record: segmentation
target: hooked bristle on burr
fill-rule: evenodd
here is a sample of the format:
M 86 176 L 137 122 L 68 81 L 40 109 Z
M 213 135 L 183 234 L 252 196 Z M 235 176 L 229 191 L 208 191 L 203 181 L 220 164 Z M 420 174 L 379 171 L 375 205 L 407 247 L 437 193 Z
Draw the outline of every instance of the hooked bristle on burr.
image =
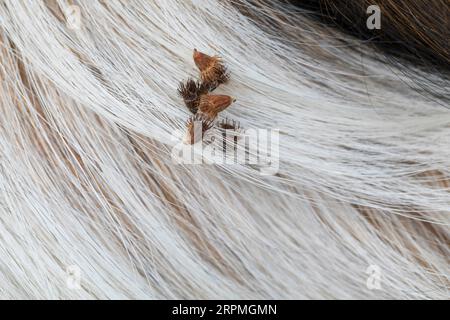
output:
M 241 127 L 239 122 L 237 121 L 226 118 L 224 119 L 223 119 L 217 123 L 218 128 L 222 129 L 223 130 L 227 130 L 240 131 Z
M 213 121 L 204 116 L 200 114 L 195 114 L 188 119 L 187 124 L 187 132 L 184 141 L 187 144 L 194 144 L 202 140 L 204 136 L 205 132 L 213 127 Z

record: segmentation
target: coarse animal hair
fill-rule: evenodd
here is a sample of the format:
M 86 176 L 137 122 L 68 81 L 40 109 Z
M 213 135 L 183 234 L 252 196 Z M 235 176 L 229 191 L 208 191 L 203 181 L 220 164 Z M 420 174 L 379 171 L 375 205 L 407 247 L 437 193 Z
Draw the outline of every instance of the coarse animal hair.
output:
M 1 0 L 0 7 L 0 180 L 0 299 L 449 299 L 450 207 L 450 120 L 448 76 L 443 70 L 416 64 L 415 59 L 388 60 L 395 55 L 315 18 L 313 12 L 285 1 L 206 0 L 186 1 Z M 200 78 L 192 56 L 194 48 L 211 55 L 219 55 L 229 71 L 228 83 L 220 85 L 214 93 L 236 97 L 237 101 L 219 115 L 218 123 L 239 123 L 239 129 L 279 129 L 279 169 L 274 175 L 263 175 L 257 165 L 220 163 L 182 164 L 173 161 L 172 151 L 186 131 L 186 121 L 192 114 L 176 91 L 181 80 Z M 406 36 L 419 53 L 429 39 L 436 39 L 425 55 L 439 65 L 447 57 L 438 33 L 420 33 L 420 38 L 394 24 L 389 34 Z M 68 23 L 72 17 L 80 18 L 77 24 Z M 369 285 L 378 275 L 378 286 Z

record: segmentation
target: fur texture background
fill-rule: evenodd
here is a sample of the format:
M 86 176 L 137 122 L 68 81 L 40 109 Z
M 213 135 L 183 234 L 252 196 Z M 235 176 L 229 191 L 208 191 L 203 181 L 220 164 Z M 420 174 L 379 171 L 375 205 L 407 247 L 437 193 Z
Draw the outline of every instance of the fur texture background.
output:
M 442 74 L 416 67 L 413 63 L 388 64 L 378 48 L 324 25 L 301 10 L 283 2 L 198 0 L 192 1 L 60 1 L 0 1 L 0 274 L 0 298 L 100 299 L 171 298 L 247 298 L 260 299 L 283 298 L 398 299 L 449 298 L 450 128 L 448 81 Z M 278 174 L 264 177 L 256 167 L 245 165 L 186 165 L 174 163 L 170 151 L 179 141 L 174 132 L 183 131 L 188 111 L 176 93 L 178 81 L 198 75 L 191 57 L 193 48 L 223 56 L 231 72 L 231 81 L 217 91 L 239 98 L 223 115 L 240 121 L 243 128 L 280 129 L 280 161 Z M 81 12 L 80 29 L 67 27 L 68 6 L 77 5 Z M 367 285 L 372 265 L 381 273 L 381 288 L 371 290 Z

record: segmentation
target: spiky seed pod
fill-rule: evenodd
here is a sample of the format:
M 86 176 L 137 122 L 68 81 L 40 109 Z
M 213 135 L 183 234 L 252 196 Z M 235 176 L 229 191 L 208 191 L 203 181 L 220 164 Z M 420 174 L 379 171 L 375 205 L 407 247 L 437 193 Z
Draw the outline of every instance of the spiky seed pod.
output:
M 210 129 L 213 125 L 213 121 L 204 116 L 200 114 L 196 114 L 190 117 L 187 122 L 187 132 L 184 141 L 187 144 L 194 144 L 198 142 L 203 139 L 205 132 Z
M 237 148 L 238 136 L 234 134 L 234 133 L 238 133 L 241 132 L 241 128 L 239 122 L 225 118 L 226 119 L 224 119 L 217 123 L 217 127 L 222 130 L 222 137 L 223 151 L 227 153 L 227 146 L 229 146 L 230 142 L 230 136 L 227 136 L 227 132 L 228 134 L 230 130 L 233 132 L 231 135 L 233 139 L 232 141 L 233 145 L 233 149 L 236 150 Z
M 240 124 L 239 122 L 234 120 L 229 120 L 228 118 L 224 118 L 226 119 L 222 119 L 219 123 L 218 121 L 217 126 L 221 129 L 226 130 L 230 130 L 238 132 L 241 130 Z
M 189 79 L 185 82 L 180 82 L 178 89 L 178 94 L 182 97 L 184 102 L 186 106 L 193 114 L 197 113 L 200 101 L 200 97 L 205 94 L 209 93 L 209 85 L 196 81 Z
M 213 120 L 217 117 L 218 113 L 224 110 L 233 103 L 235 99 L 229 96 L 225 95 L 201 95 L 198 110 L 208 118 L 211 120 Z
M 229 78 L 229 74 L 226 67 L 223 63 L 221 58 L 217 56 L 210 56 L 205 54 L 201 52 L 194 48 L 193 58 L 196 65 L 200 71 L 202 81 L 209 84 L 214 89 L 220 84 L 228 82 Z

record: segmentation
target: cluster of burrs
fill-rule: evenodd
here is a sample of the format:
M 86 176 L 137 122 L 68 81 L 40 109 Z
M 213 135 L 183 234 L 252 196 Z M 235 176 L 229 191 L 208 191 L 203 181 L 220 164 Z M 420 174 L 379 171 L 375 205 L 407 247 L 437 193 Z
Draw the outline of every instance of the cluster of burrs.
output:
M 237 130 L 239 125 L 235 122 L 230 122 L 226 119 L 215 124 L 218 114 L 231 105 L 236 100 L 231 97 L 226 95 L 219 95 L 211 94 L 218 86 L 229 81 L 230 76 L 222 60 L 219 56 L 210 56 L 198 51 L 194 48 L 193 58 L 196 65 L 200 72 L 200 80 L 189 79 L 179 84 L 178 93 L 183 99 L 186 106 L 193 115 L 187 120 L 187 133 L 184 142 L 188 144 L 194 144 L 203 139 L 205 132 L 215 126 L 225 130 Z

